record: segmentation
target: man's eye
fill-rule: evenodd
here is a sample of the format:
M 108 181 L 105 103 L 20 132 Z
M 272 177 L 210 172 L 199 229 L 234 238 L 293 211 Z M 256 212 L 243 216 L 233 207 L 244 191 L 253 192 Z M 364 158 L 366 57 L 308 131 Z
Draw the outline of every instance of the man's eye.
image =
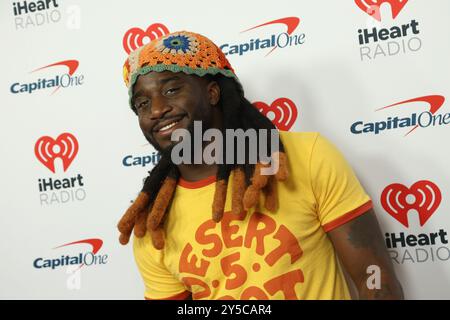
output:
M 146 107 L 149 105 L 149 100 L 145 100 L 141 101 L 137 103 L 136 103 L 135 107 L 137 111 L 138 110 Z
M 171 88 L 166 91 L 166 95 L 169 95 L 173 94 L 179 90 L 179 88 Z

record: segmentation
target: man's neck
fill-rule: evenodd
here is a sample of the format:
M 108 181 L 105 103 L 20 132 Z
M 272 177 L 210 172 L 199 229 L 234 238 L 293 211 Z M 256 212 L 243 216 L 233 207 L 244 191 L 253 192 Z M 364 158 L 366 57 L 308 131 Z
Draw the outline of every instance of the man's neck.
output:
M 181 176 L 184 180 L 189 181 L 197 181 L 202 180 L 211 176 L 215 176 L 217 174 L 217 170 L 218 166 L 215 164 L 210 165 L 206 164 L 182 164 L 177 166 L 179 170 Z

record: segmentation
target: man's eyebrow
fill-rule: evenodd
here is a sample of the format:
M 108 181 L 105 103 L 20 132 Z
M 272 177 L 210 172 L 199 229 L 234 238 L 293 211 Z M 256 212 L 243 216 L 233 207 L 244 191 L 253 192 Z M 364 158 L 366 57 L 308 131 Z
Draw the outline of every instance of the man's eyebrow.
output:
M 159 80 L 159 85 L 162 85 L 167 83 L 171 81 L 183 80 L 182 79 L 182 78 L 176 75 L 169 77 Z M 134 93 L 133 92 L 132 98 L 133 100 L 140 96 L 144 94 L 143 91 L 144 90 L 139 90 Z
M 162 79 L 158 82 L 160 82 L 160 84 L 164 84 L 171 81 L 181 80 L 182 79 L 178 76 L 176 75 L 174 76 Z
M 142 95 L 143 95 L 143 91 L 141 90 L 136 91 L 138 92 L 133 93 L 132 98 L 132 100 L 134 100 L 138 97 Z

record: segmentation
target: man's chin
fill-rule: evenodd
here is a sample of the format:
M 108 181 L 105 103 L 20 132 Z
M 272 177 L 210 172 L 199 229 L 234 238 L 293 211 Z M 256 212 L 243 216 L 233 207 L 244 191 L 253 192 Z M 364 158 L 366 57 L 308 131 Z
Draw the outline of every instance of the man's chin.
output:
M 162 152 L 165 148 L 165 146 L 157 142 L 153 137 L 149 137 L 149 135 L 144 133 L 144 136 L 148 143 L 159 152 Z
M 161 156 L 168 156 L 170 157 L 172 149 L 178 142 L 166 141 L 162 143 L 159 143 L 153 139 L 148 139 L 147 137 L 147 141 L 159 152 L 160 152 Z

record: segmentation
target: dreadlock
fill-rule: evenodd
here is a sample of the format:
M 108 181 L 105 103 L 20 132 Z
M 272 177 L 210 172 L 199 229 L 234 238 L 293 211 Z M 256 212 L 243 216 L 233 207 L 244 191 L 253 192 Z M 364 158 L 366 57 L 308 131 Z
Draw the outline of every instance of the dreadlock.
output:
M 279 140 L 279 152 L 272 154 L 272 161 L 278 161 L 278 171 L 273 175 L 262 175 L 261 170 L 270 165 L 261 162 L 259 158 L 256 164 L 249 163 L 249 148 L 250 141 L 245 141 L 245 164 L 237 164 L 237 160 L 228 165 L 225 160 L 219 166 L 216 174 L 215 191 L 212 206 L 212 219 L 216 222 L 220 222 L 223 217 L 230 173 L 233 172 L 232 191 L 232 213 L 237 215 L 257 205 L 261 192 L 265 195 L 264 207 L 271 212 L 275 212 L 278 208 L 277 181 L 285 181 L 288 175 L 287 166 L 287 160 L 283 144 Z M 164 246 L 164 234 L 163 225 L 180 176 L 178 169 L 171 161 L 170 153 L 165 152 L 157 165 L 149 172 L 149 176 L 145 179 L 144 186 L 134 202 L 125 213 L 118 224 L 118 228 L 121 234 L 119 240 L 121 244 L 127 244 L 133 229 L 136 237 L 141 238 L 149 231 L 154 247 L 161 250 Z M 276 128 L 272 122 L 257 110 L 244 96 L 244 92 L 240 84 L 233 79 L 219 75 L 204 75 L 209 79 L 217 82 L 220 88 L 220 106 L 223 116 L 222 133 L 225 137 L 225 129 L 241 129 L 245 131 L 249 129 L 265 129 L 269 131 Z M 266 141 L 269 147 L 271 138 L 269 134 Z M 259 134 L 257 144 L 259 149 Z M 236 148 L 234 154 L 237 158 Z

